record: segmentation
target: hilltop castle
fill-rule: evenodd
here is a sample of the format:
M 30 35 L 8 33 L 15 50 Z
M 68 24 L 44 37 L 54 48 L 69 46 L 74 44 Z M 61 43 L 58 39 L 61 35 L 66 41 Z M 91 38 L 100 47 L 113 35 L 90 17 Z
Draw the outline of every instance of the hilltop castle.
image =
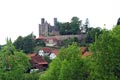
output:
M 41 24 L 39 24 L 39 37 L 35 39 L 42 40 L 45 42 L 46 46 L 53 46 L 51 47 L 55 46 L 53 47 L 58 47 L 59 44 L 61 44 L 61 42 L 67 39 L 74 38 L 76 38 L 81 41 L 81 40 L 85 39 L 86 35 L 87 34 L 80 34 L 72 35 L 74 34 L 68 35 L 60 35 L 59 33 L 59 29 L 57 23 L 58 23 L 57 18 L 52 19 L 54 20 L 54 25 L 52 26 L 43 18 L 41 18 Z
M 41 18 L 41 24 L 39 24 L 39 36 L 47 36 L 45 37 L 50 36 L 60 35 L 59 34 L 59 32 L 57 24 L 57 18 L 54 18 L 54 25 L 52 27 L 47 21 L 46 22 L 44 18 Z

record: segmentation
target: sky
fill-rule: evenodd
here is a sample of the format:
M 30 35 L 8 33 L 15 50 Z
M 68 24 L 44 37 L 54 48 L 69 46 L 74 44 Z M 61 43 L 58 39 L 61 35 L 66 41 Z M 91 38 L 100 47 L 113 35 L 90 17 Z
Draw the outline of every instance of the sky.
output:
M 118 0 L 0 0 L 0 44 L 2 44 L 2 45 L 6 43 L 6 38 L 11 38 L 13 42 L 19 36 L 23 36 L 23 37 L 33 32 L 33 34 L 35 34 L 38 38 L 38 24 L 42 23 L 41 22 L 41 18 L 46 18 L 44 19 L 52 25 L 53 25 L 53 18 L 56 17 L 58 18 L 58 21 L 63 22 L 71 21 L 69 20 L 74 16 L 76 16 L 80 18 L 78 19 L 85 21 L 86 18 L 88 18 L 91 27 L 99 27 L 103 28 L 112 29 L 114 24 L 115 26 L 117 22 L 117 20 L 120 16 L 120 11 L 119 7 L 120 1 Z M 106 26 L 103 25 L 106 24 Z

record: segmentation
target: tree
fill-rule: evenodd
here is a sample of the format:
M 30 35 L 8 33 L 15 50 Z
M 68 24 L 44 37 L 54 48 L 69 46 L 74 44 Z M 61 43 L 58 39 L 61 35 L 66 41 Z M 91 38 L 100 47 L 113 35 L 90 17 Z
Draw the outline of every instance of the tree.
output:
M 21 50 L 22 50 L 26 53 L 30 53 L 34 51 L 35 44 L 34 35 L 32 33 L 30 34 L 25 37 L 20 36 L 16 39 L 18 40 L 15 40 L 14 45 L 16 49 Z
M 18 52 L 12 44 L 13 43 L 9 40 L 7 40 L 7 42 L 6 46 L 4 46 L 0 52 L 0 80 L 17 80 L 15 79 L 19 80 L 23 80 L 24 76 L 24 74 L 29 67 L 30 66 L 29 61 L 29 60 L 26 55 L 22 52 L 20 51 Z
M 45 73 L 40 76 L 40 80 L 58 80 L 60 72 L 61 62 L 59 58 L 55 58 L 50 64 L 49 68 Z
M 52 61 L 49 56 L 44 55 L 46 56 L 44 56 L 45 61 L 47 61 L 49 63 Z
M 95 43 L 91 45 L 91 50 L 93 54 L 93 57 L 96 67 L 93 68 L 93 71 L 91 71 L 91 75 L 90 78 L 91 76 L 90 80 L 95 80 L 93 79 L 98 80 L 119 80 L 120 78 L 120 56 L 119 51 L 120 47 L 119 43 L 120 45 L 120 26 L 117 26 L 110 31 L 104 30 L 102 35 L 98 37 L 95 41 Z
M 79 79 L 84 80 L 85 80 L 89 77 L 88 76 L 87 68 L 84 62 L 81 58 L 80 50 L 78 46 L 76 46 L 78 45 L 74 43 L 71 45 L 67 47 L 69 48 L 62 48 L 60 52 L 57 57 L 58 58 L 56 58 L 52 61 L 48 70 L 47 72 L 46 70 L 46 73 L 42 75 L 40 79 L 43 80 L 81 80 Z
M 87 32 L 89 27 L 90 27 L 89 20 L 87 17 L 84 25 L 85 29 L 85 32 Z
M 62 41 L 61 42 L 60 46 L 63 47 L 68 47 L 68 45 L 72 45 L 73 41 L 74 42 L 78 43 L 79 42 L 77 37 L 73 38 L 69 38 Z
M 57 24 L 59 31 L 59 32 L 62 36 L 64 33 L 64 28 L 61 26 L 64 25 L 60 22 L 57 23 Z
M 120 25 L 120 17 L 117 22 L 117 25 Z
M 87 67 L 84 62 L 84 59 L 83 61 L 81 57 L 80 48 L 76 45 L 78 44 L 74 43 L 70 46 L 67 47 L 69 48 L 63 49 L 61 50 L 58 56 L 62 62 L 61 64 L 62 66 L 61 65 L 60 77 L 59 75 L 60 80 L 81 80 L 79 79 L 83 80 L 87 79 L 88 76 Z
M 77 34 L 80 30 L 79 28 L 81 24 L 82 20 L 81 22 L 78 17 L 72 17 L 71 22 L 71 29 L 73 33 L 73 34 Z
M 20 36 L 15 40 L 14 45 L 16 48 L 16 49 L 21 50 L 23 50 L 23 39 L 25 39 L 21 36 Z
M 87 32 L 86 43 L 93 43 L 95 41 L 95 37 L 98 37 L 101 33 L 102 35 L 102 29 L 99 27 L 95 28 L 91 27 L 92 28 L 88 28 Z
M 27 36 L 22 40 L 24 41 L 23 44 L 23 51 L 26 53 L 30 53 L 34 51 L 35 43 L 33 34 L 31 34 Z
M 77 17 L 72 17 L 71 22 L 63 22 L 65 23 L 58 22 L 57 25 L 59 29 L 61 35 L 65 35 L 78 34 L 80 30 L 79 27 L 80 26 L 82 21 L 78 19 L 80 18 Z
M 35 42 L 35 46 L 41 46 L 45 47 L 45 42 L 42 40 L 36 39 Z
M 61 23 L 59 21 L 58 25 L 60 32 L 61 35 L 67 35 L 72 34 L 72 32 L 71 27 L 69 22 Z
M 0 44 L 0 51 L 2 47 Z

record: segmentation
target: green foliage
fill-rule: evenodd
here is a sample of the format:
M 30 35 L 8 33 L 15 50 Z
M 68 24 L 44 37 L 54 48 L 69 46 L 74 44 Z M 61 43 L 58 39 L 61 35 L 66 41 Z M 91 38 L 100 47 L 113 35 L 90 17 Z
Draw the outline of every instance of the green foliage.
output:
M 2 47 L 0 44 L 0 51 Z
M 63 35 L 71 34 L 71 30 L 70 23 L 68 22 L 64 23 L 58 23 L 59 31 L 60 29 L 60 34 Z
M 77 37 L 73 38 L 69 38 L 62 41 L 61 42 L 60 46 L 63 47 L 68 47 L 68 45 L 72 45 L 73 42 L 79 43 L 79 41 Z
M 40 46 L 45 47 L 45 42 L 42 40 L 37 39 L 36 41 L 35 39 L 35 46 Z
M 80 26 L 80 32 L 83 33 L 87 33 L 88 31 L 89 26 L 90 28 L 89 23 L 89 21 L 87 17 L 86 20 L 84 24 Z
M 91 50 L 93 54 L 94 63 L 90 66 L 92 66 L 96 65 L 96 67 L 94 67 L 91 69 L 91 73 L 90 80 L 95 80 L 93 79 L 100 80 L 119 80 L 120 78 L 120 55 L 119 53 L 120 47 L 119 43 L 120 45 L 120 26 L 117 26 L 110 31 L 104 30 L 102 35 L 99 36 L 98 39 L 96 39 L 94 44 L 92 45 L 91 46 Z
M 25 39 L 21 36 L 20 36 L 15 40 L 14 45 L 16 48 L 16 49 L 21 50 L 23 50 L 23 39 Z
M 55 58 L 51 63 L 49 66 L 49 68 L 45 73 L 40 76 L 40 80 L 58 80 L 60 72 L 61 62 L 59 58 Z
M 95 42 L 95 37 L 98 37 L 101 33 L 102 35 L 102 29 L 98 27 L 96 28 L 90 27 L 92 28 L 88 28 L 87 32 L 86 43 L 91 43 Z
M 39 80 L 39 78 L 40 74 L 36 73 L 32 73 L 30 74 L 26 74 L 24 75 L 24 79 L 22 80 Z
M 60 21 L 57 25 L 59 29 L 60 34 L 63 35 L 77 34 L 78 34 L 80 30 L 79 31 L 79 27 L 81 24 L 81 20 L 80 22 L 78 17 L 72 17 L 71 22 L 60 23 Z
M 35 43 L 34 39 L 33 34 L 31 34 L 27 36 L 23 39 L 23 51 L 26 53 L 30 53 L 34 51 Z
M 34 39 L 34 35 L 32 34 L 27 35 L 29 36 L 23 37 L 19 36 L 14 43 L 13 43 L 16 49 L 21 50 L 22 50 L 26 53 L 30 53 L 34 51 L 35 43 Z
M 79 79 L 83 80 L 86 80 L 88 76 L 87 74 L 88 74 L 86 66 L 84 63 L 84 62 L 81 58 L 80 50 L 78 46 L 76 46 L 78 45 L 74 43 L 70 46 L 67 47 L 69 48 L 62 48 L 60 52 L 57 57 L 57 58 L 54 59 L 51 63 L 48 70 L 40 77 L 40 80 L 81 80 Z
M 80 22 L 78 17 L 72 17 L 70 25 L 71 27 L 72 34 L 76 34 L 80 31 L 79 27 L 81 24 L 81 20 Z
M 20 51 L 18 52 L 12 44 L 13 43 L 9 40 L 7 40 L 7 42 L 6 46 L 4 46 L 0 52 L 0 80 L 17 80 L 15 79 L 19 80 L 23 80 L 23 78 L 24 74 L 29 67 L 30 66 L 29 61 L 29 60 L 26 55 L 22 52 Z
M 45 61 L 47 61 L 49 64 L 51 61 L 50 57 L 45 55 L 44 57 Z

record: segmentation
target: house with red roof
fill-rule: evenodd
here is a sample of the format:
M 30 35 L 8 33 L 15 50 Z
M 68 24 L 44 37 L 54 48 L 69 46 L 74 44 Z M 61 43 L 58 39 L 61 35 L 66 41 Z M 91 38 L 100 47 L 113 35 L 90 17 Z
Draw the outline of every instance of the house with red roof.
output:
M 87 47 L 81 47 L 80 50 L 81 48 L 82 57 L 84 57 L 92 55 L 91 52 L 90 53 Z
M 86 47 L 82 47 L 80 48 L 81 50 L 82 55 L 83 54 L 89 49 Z
M 49 57 L 51 58 L 49 59 L 53 59 L 58 55 L 59 51 L 58 49 L 54 49 L 56 50 L 52 50 L 52 51 Z
M 84 57 L 92 55 L 91 52 L 87 51 L 81 56 Z
M 39 37 L 35 39 L 37 40 L 45 40 L 45 37 L 43 36 L 39 36 Z
M 44 60 L 42 56 L 38 55 L 31 57 L 30 63 L 32 64 L 32 68 L 35 69 L 46 69 L 48 67 L 48 63 Z
M 42 56 L 49 56 L 52 50 L 51 48 L 45 47 L 46 48 L 41 48 L 43 49 L 39 50 L 38 54 Z
M 40 70 L 45 70 L 48 66 L 48 62 L 44 60 L 45 59 L 41 56 L 37 54 L 33 53 L 34 54 L 28 54 L 28 57 L 30 57 L 30 61 L 32 68 L 31 66 L 31 70 L 35 69 Z
M 58 41 L 58 39 L 54 37 L 55 38 L 48 38 L 45 40 L 46 46 L 53 47 L 53 46 L 57 46 L 58 44 L 59 39 Z
M 40 40 L 45 42 L 46 46 L 52 47 L 56 47 L 57 46 L 59 41 L 58 38 L 54 37 L 49 37 L 40 36 L 34 40 L 40 41 L 38 40 Z

